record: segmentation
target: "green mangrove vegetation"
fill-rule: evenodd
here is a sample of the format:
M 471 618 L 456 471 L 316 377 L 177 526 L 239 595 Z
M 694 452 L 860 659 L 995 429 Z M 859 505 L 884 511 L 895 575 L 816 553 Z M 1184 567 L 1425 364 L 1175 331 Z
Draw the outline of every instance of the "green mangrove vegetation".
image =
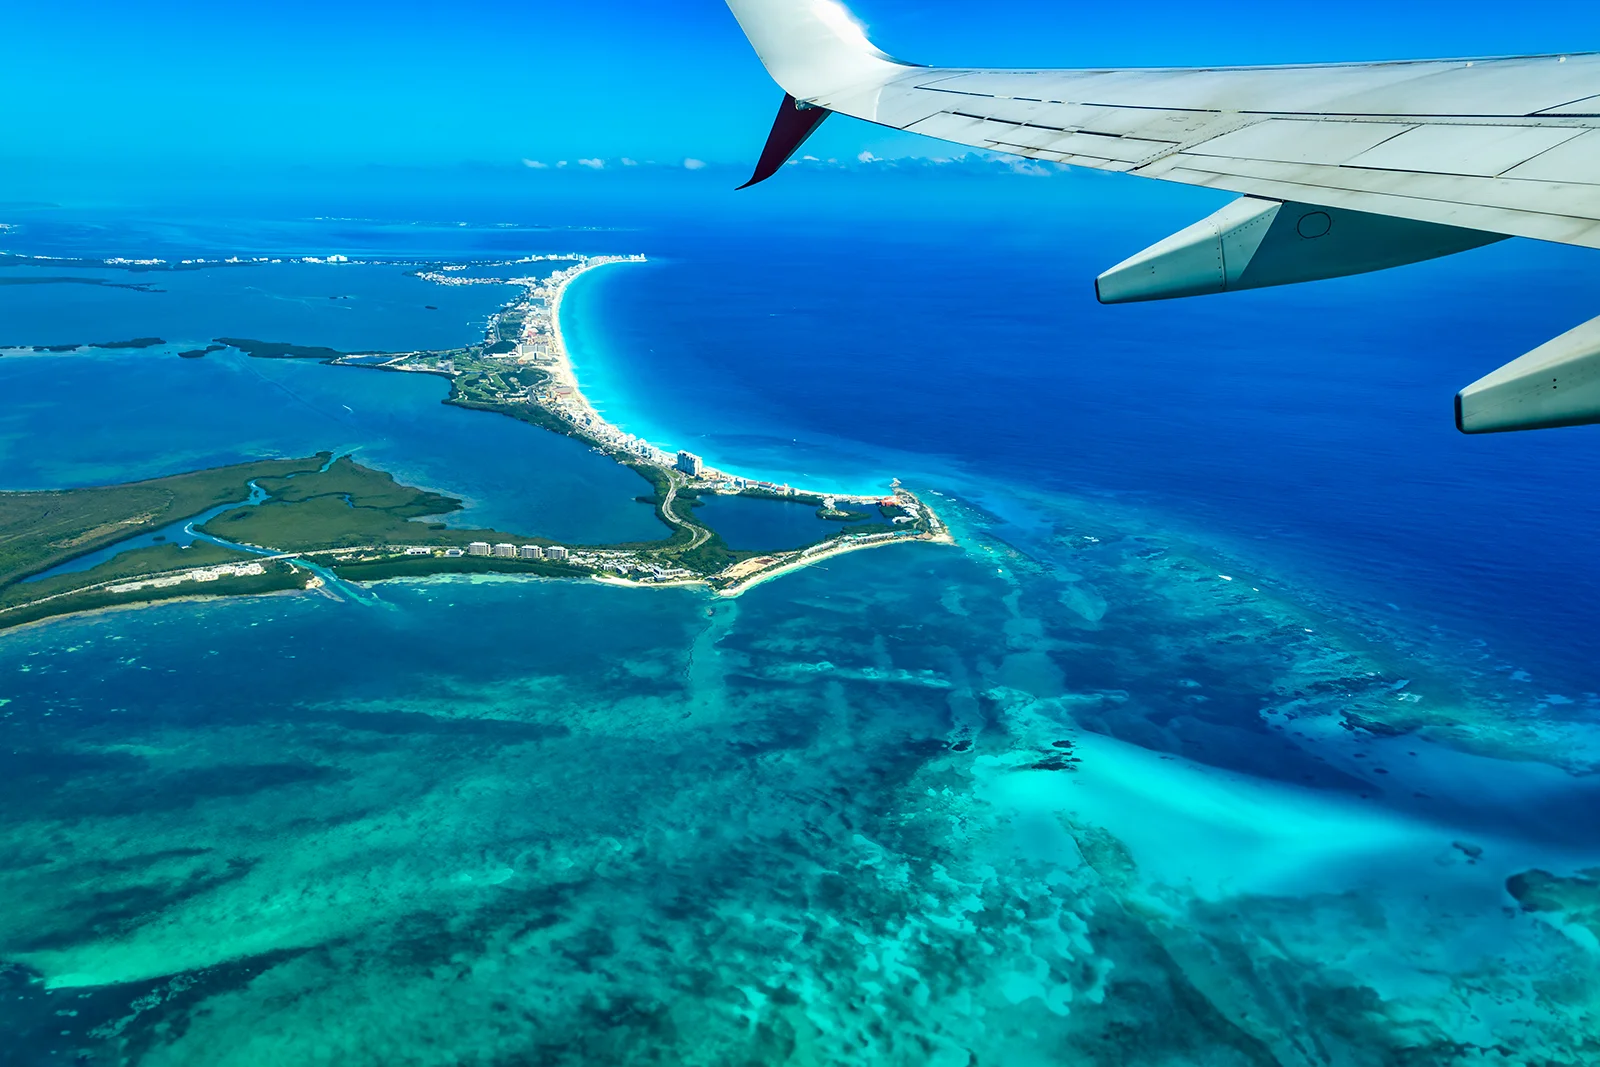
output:
M 285 342 L 265 341 L 240 338 L 221 337 L 213 339 L 216 344 L 234 348 L 252 358 L 304 358 L 330 360 L 337 359 L 346 354 L 337 350 L 325 347 L 298 345 Z
M 121 485 L 64 490 L 0 492 L 0 590 L 24 578 L 125 539 L 229 503 L 248 499 L 250 481 L 316 471 L 330 458 L 326 455 L 304 459 L 264 460 Z
M 461 509 L 460 500 L 401 485 L 388 473 L 366 468 L 345 455 L 328 465 L 326 469 L 255 480 L 258 487 L 269 495 L 265 503 L 240 507 L 217 516 L 205 525 L 201 531 L 226 540 L 286 553 L 357 547 L 413 546 L 462 547 L 479 540 L 504 541 L 518 537 L 501 531 L 459 529 L 415 520 L 445 515 Z M 518 538 L 518 543 L 550 543 L 538 539 Z

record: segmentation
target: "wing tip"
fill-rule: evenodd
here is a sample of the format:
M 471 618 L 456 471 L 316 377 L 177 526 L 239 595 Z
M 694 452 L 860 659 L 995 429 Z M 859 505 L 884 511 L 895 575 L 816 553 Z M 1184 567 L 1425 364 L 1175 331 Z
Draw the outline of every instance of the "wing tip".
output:
M 832 112 L 825 108 L 799 105 L 793 96 L 786 93 L 751 178 L 735 191 L 743 190 L 767 180 L 778 172 Z

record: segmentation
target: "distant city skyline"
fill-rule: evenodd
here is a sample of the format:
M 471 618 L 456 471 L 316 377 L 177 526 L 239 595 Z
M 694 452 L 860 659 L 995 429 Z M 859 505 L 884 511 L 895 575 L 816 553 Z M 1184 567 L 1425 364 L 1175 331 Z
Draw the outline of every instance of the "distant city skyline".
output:
M 478 164 L 580 173 L 622 169 L 649 161 L 673 168 L 743 164 L 756 152 L 778 95 L 720 1 L 653 3 L 619 0 L 564 6 L 477 0 L 440 8 L 413 3 L 317 5 L 291 0 L 267 12 L 179 1 L 125 6 L 101 1 L 17 6 L 0 18 L 9 53 L 0 84 L 10 104 L 0 122 L 0 164 L 71 164 L 117 171 L 198 162 L 244 167 L 357 166 L 445 167 Z M 1005 0 L 972 17 L 973 5 L 955 0 L 860 0 L 852 5 L 883 47 L 916 61 L 997 66 L 1064 66 L 1298 62 L 1577 50 L 1600 38 L 1600 9 L 1572 1 L 1545 7 L 1536 20 L 1516 6 L 1483 3 L 1346 3 L 1336 12 L 1243 0 L 1220 17 L 1213 7 L 1159 0 L 1131 8 Z M 939 155 L 941 145 L 841 120 L 822 130 L 812 147 L 819 157 Z M 0 200 L 17 194 L 0 174 Z

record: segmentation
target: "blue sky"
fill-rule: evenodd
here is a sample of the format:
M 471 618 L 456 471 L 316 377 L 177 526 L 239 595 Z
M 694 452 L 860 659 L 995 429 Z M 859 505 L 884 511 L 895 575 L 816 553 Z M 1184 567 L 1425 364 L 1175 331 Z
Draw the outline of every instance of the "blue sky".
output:
M 288 0 L 271 4 L 62 0 L 4 5 L 0 26 L 6 59 L 0 67 L 0 163 L 16 167 L 65 166 L 116 169 L 196 162 L 244 167 L 380 165 L 426 167 L 629 158 L 679 163 L 686 158 L 742 166 L 755 156 L 777 97 L 722 3 L 712 0 L 590 0 L 568 4 L 471 0 L 440 3 Z M 1026 66 L 1275 62 L 1573 50 L 1600 44 L 1600 4 L 1559 1 L 1537 7 L 1473 0 L 1416 2 L 1363 0 L 1307 5 L 1241 0 L 1227 6 L 1159 0 L 1136 5 L 1027 0 L 856 0 L 855 8 L 881 46 L 908 59 L 936 63 Z M 837 120 L 813 144 L 824 155 L 938 153 L 940 145 Z

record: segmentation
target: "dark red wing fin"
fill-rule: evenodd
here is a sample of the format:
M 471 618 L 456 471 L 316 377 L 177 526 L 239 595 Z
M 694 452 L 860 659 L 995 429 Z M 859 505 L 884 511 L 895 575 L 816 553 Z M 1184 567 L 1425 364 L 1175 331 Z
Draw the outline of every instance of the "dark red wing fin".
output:
M 748 188 L 769 178 L 781 168 L 815 131 L 831 112 L 823 107 L 799 107 L 794 98 L 786 94 L 775 119 L 772 128 L 753 175 L 740 189 Z

